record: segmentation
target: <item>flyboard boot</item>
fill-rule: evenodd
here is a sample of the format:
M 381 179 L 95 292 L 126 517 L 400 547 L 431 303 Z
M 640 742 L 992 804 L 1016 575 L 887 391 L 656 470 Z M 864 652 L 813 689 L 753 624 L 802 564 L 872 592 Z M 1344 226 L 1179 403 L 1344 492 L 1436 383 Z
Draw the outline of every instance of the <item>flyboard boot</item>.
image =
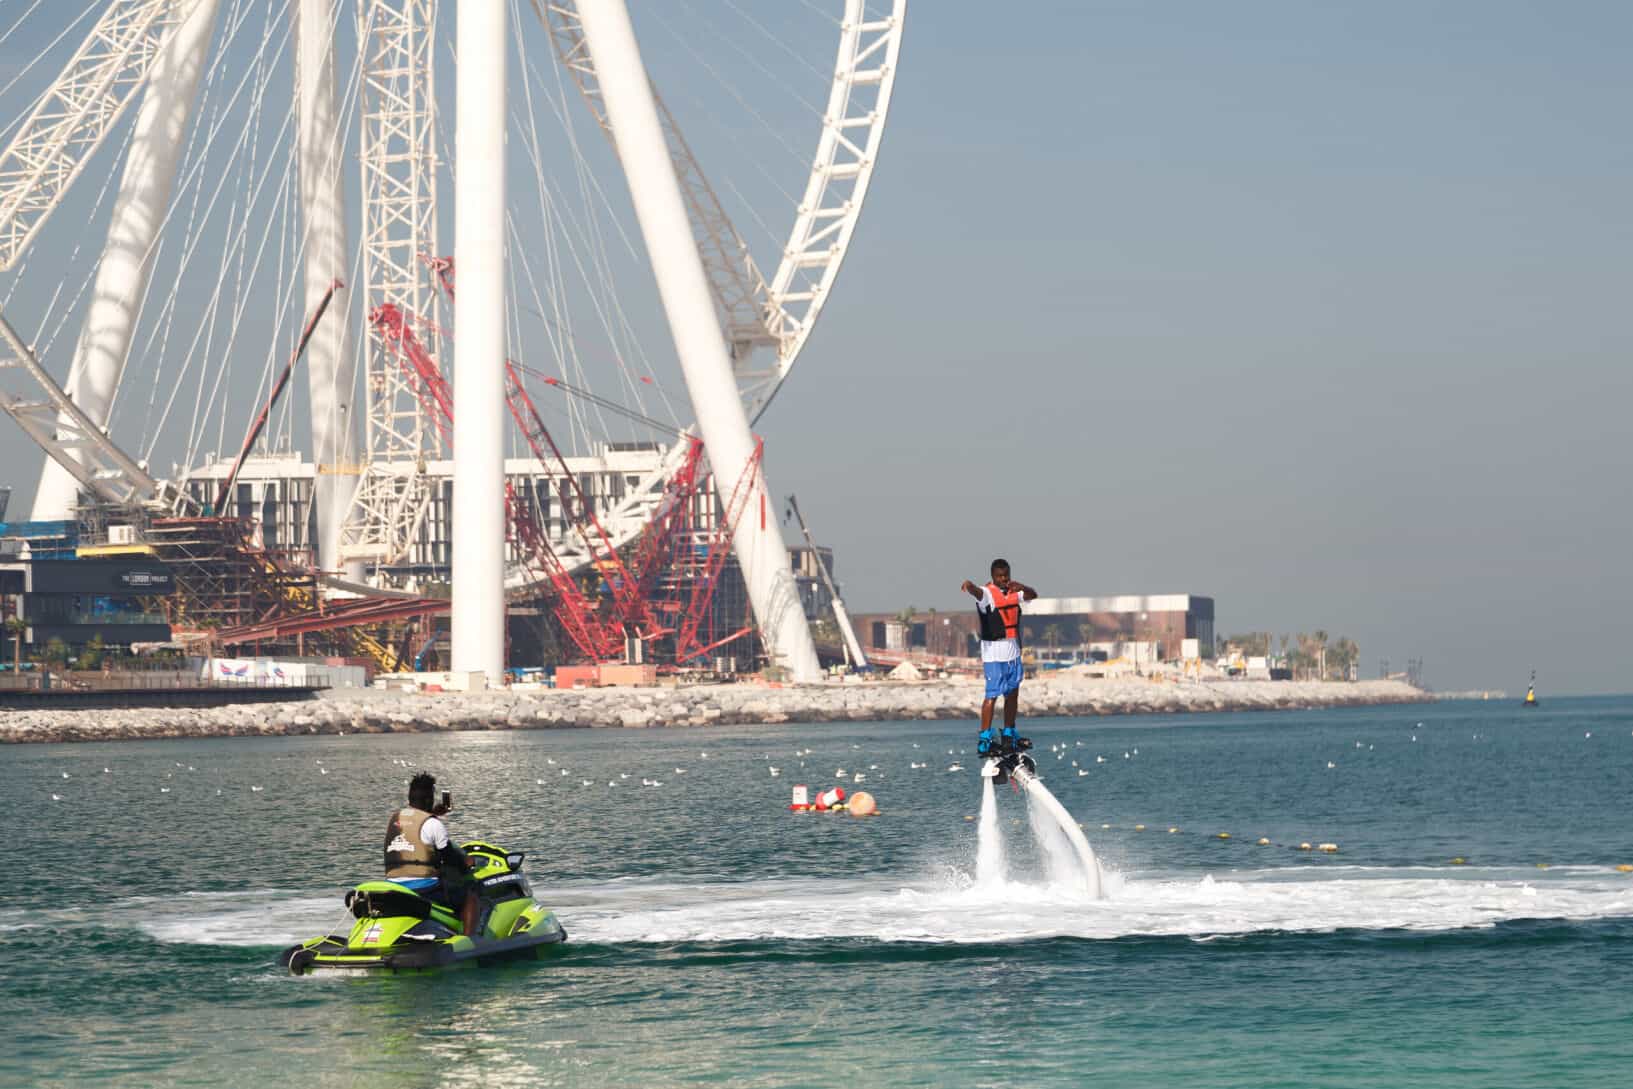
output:
M 978 752 L 984 759 L 981 773 L 983 777 L 992 778 L 996 785 L 1002 785 L 1010 781 L 1011 774 L 1021 767 L 1031 774 L 1036 774 L 1036 764 L 1029 751 L 1032 747 L 1031 739 L 1019 736 L 1015 726 L 1004 727 L 1001 734 L 994 738 L 992 728 L 984 729 L 978 736 Z

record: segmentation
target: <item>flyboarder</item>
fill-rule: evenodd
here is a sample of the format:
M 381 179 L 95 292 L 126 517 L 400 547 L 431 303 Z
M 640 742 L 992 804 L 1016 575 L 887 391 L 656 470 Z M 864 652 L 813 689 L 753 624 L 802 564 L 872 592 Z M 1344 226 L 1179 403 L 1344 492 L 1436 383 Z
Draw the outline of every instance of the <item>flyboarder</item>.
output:
M 1038 598 L 1037 590 L 1012 579 L 1008 561 L 999 557 L 990 564 L 991 581 L 981 587 L 965 579 L 960 590 L 976 598 L 985 685 L 977 750 L 982 757 L 998 757 L 1030 748 L 1030 740 L 1018 736 L 1016 724 L 1019 688 L 1023 672 L 1021 656 L 1021 602 Z M 992 722 L 996 700 L 1001 695 L 1004 699 L 1004 724 L 1001 736 L 994 736 Z

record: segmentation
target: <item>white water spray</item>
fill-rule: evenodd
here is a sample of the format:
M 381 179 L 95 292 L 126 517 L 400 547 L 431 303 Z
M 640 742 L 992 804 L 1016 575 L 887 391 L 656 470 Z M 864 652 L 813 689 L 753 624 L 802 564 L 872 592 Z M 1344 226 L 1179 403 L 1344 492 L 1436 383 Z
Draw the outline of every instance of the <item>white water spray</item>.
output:
M 1051 881 L 1075 883 L 1091 899 L 1100 899 L 1103 895 L 1103 882 L 1100 867 L 1092 849 L 1079 826 L 1061 804 L 1036 776 L 1023 769 L 1017 769 L 1011 776 L 1027 792 L 1032 829 L 1045 850 Z
M 976 882 L 978 886 L 1001 884 L 1005 874 L 1005 866 L 1002 841 L 999 832 L 993 779 L 982 777 L 982 800 L 978 828 L 978 844 L 976 874 Z

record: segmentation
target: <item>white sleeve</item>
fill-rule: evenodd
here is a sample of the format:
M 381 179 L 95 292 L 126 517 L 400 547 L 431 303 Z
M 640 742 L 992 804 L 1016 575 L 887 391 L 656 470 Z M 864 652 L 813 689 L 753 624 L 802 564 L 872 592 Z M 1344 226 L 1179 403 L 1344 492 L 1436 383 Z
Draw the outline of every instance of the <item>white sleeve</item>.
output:
M 989 612 L 995 607 L 992 597 L 990 586 L 983 586 L 981 592 L 981 596 L 978 602 L 977 608 L 979 612 Z
M 429 817 L 421 824 L 420 837 L 423 844 L 440 850 L 447 848 L 449 841 L 449 836 L 445 825 L 438 819 L 434 817 Z

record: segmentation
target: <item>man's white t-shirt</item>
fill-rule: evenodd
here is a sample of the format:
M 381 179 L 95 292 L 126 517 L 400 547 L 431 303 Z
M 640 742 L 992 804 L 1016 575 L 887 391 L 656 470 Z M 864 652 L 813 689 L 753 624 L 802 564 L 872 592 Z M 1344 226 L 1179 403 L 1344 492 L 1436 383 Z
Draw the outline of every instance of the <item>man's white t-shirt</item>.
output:
M 445 826 L 436 816 L 429 816 L 423 822 L 420 829 L 420 838 L 423 844 L 439 850 L 447 848 L 449 841 L 449 836 Z
M 1013 637 L 990 641 L 981 639 L 981 657 L 983 662 L 1007 662 L 1020 658 L 1021 652 L 1018 640 Z M 990 586 L 983 586 L 980 600 L 977 605 L 978 612 L 983 613 L 994 611 L 995 607 Z

